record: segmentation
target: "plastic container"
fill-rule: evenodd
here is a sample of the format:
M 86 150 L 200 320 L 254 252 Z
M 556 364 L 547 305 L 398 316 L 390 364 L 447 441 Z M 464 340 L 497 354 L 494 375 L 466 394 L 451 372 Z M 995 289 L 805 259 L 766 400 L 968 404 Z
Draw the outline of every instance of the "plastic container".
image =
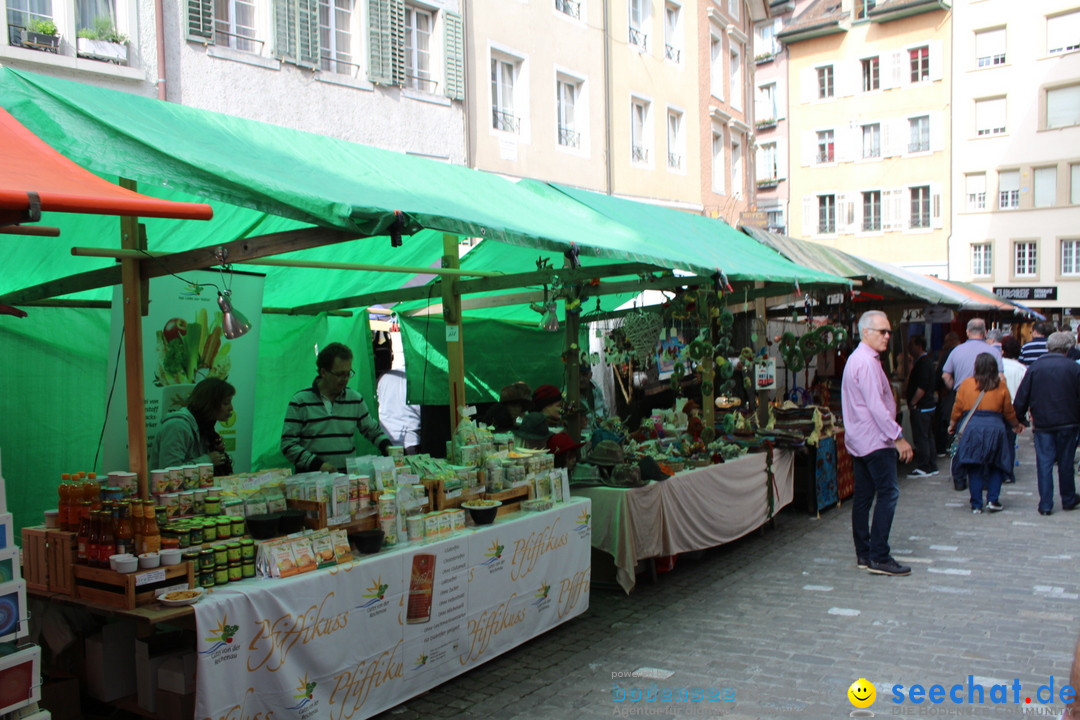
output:
M 141 569 L 152 569 L 160 566 L 161 560 L 160 555 L 154 551 L 150 553 L 143 553 L 138 556 L 138 567 Z
M 139 563 L 139 559 L 133 555 L 125 553 L 111 555 L 109 559 L 112 569 L 121 573 L 131 573 L 138 569 Z
M 159 554 L 160 556 L 160 564 L 164 566 L 179 565 L 182 559 L 182 551 L 178 548 L 163 548 Z

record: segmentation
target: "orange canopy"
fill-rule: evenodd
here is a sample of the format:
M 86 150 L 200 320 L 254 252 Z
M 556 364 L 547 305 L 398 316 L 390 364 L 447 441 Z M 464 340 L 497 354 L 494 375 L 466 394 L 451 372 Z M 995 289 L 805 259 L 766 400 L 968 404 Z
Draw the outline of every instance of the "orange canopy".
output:
M 113 184 L 70 161 L 40 139 L 0 107 L 0 226 L 37 220 L 41 211 L 46 211 L 206 220 L 212 218 L 212 209 L 208 204 L 173 202 L 145 196 Z

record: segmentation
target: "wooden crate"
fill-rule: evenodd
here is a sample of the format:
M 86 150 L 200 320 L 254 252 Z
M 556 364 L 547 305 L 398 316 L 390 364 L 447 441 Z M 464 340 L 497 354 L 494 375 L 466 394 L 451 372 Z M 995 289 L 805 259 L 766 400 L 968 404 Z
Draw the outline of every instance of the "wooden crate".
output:
M 74 595 L 74 571 L 77 559 L 77 533 L 55 530 L 51 530 L 48 534 L 47 556 L 48 560 L 48 591 L 66 595 Z
M 497 509 L 497 516 L 516 512 L 520 510 L 520 506 L 522 501 L 532 498 L 532 485 L 528 484 L 502 491 L 482 494 L 483 499 L 502 501 L 502 505 Z
M 443 480 L 438 480 L 435 485 L 434 500 L 435 501 L 433 509 L 438 511 L 459 508 L 463 502 L 473 499 L 479 498 L 484 495 L 484 488 L 482 487 L 467 489 L 463 488 L 455 495 L 449 495 L 445 489 Z
M 38 527 L 26 527 L 21 530 L 23 567 L 22 574 L 28 589 L 37 591 L 46 592 L 49 588 L 48 567 L 48 534 L 51 530 L 42 526 Z
M 323 501 L 311 501 L 295 499 L 290 499 L 286 501 L 289 508 L 303 510 L 307 513 L 304 522 L 305 527 L 315 530 L 323 529 L 329 527 L 333 529 L 341 528 L 351 532 L 363 530 L 374 529 L 378 527 L 377 511 L 374 507 L 370 508 L 370 514 L 345 524 L 328 525 L 327 503 Z M 372 497 L 376 503 L 380 491 L 372 491 Z
M 129 573 L 120 573 L 107 569 L 78 565 L 74 567 L 75 587 L 75 595 L 78 599 L 131 610 L 139 606 L 152 604 L 155 600 L 155 590 L 185 582 L 191 587 L 195 587 L 192 563 L 184 562 L 175 565 Z

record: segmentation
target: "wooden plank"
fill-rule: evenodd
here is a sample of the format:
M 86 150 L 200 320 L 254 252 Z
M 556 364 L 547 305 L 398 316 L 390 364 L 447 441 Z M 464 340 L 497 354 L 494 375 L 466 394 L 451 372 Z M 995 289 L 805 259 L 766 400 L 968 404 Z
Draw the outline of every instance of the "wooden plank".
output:
M 465 378 L 463 348 L 464 339 L 461 312 L 461 297 L 457 287 L 463 282 L 453 277 L 446 276 L 442 281 L 444 312 L 444 321 L 446 328 L 446 353 L 448 364 L 450 431 L 451 437 L 456 430 L 460 417 L 460 413 L 465 404 Z M 445 267 L 459 268 L 458 243 L 457 236 L 448 233 L 443 235 L 443 244 L 444 250 L 443 263 Z
M 147 484 L 148 480 L 142 328 L 142 317 L 146 314 L 149 290 L 147 280 L 140 275 L 140 260 L 121 260 L 122 300 L 126 394 L 128 451 L 129 456 L 128 471 L 137 473 L 138 497 L 148 499 Z M 136 217 L 121 217 L 121 246 L 126 249 L 145 249 L 145 239 Z M 136 191 L 136 182 L 120 177 L 120 186 Z

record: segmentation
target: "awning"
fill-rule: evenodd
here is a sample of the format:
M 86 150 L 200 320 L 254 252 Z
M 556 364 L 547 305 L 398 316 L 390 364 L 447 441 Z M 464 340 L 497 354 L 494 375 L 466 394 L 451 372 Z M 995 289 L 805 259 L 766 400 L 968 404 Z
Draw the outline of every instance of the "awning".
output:
M 84 169 L 57 152 L 20 123 L 6 111 L 0 109 L 0 226 L 39 220 L 42 211 L 207 220 L 212 217 L 212 209 L 207 204 L 172 202 L 145 196 L 118 186 Z

